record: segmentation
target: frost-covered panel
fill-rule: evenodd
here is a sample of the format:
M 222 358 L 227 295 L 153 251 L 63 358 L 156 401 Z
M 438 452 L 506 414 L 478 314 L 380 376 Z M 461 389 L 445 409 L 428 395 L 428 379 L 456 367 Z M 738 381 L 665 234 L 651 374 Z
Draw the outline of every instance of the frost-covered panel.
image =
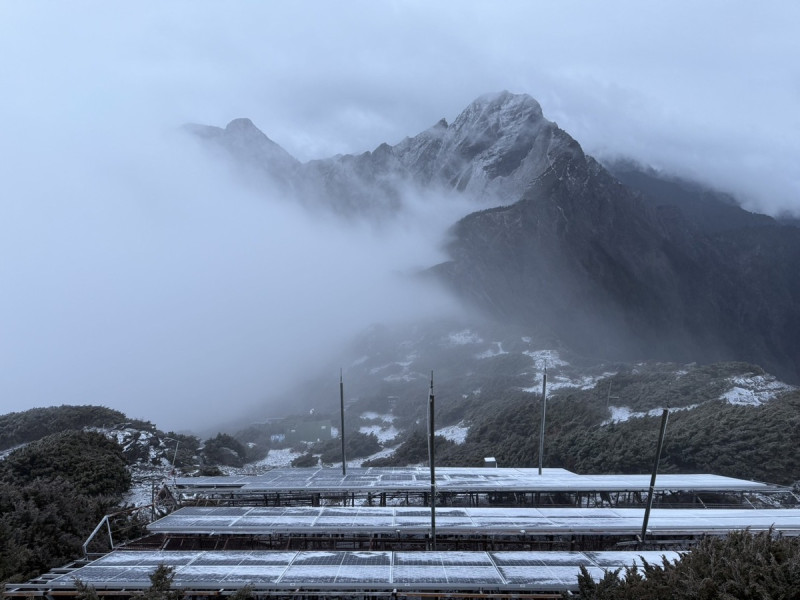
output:
M 502 584 L 503 580 L 496 568 L 492 566 L 454 566 L 456 567 L 445 566 L 444 569 L 445 576 L 449 584 L 466 584 L 495 585 Z
M 395 565 L 392 571 L 392 580 L 394 583 L 413 584 L 447 584 L 445 568 L 441 566 L 427 565 L 423 566 L 419 565 Z
M 266 566 L 262 565 L 254 566 L 241 565 L 232 570 L 226 575 L 222 581 L 225 585 L 236 583 L 245 585 L 252 584 L 276 583 L 284 572 L 286 568 L 286 565 L 276 566 Z
M 285 572 L 281 578 L 281 583 L 303 584 L 324 583 L 334 583 L 339 572 L 339 566 L 321 565 L 303 566 L 291 565 Z
M 352 584 L 356 583 L 361 584 L 377 583 L 382 582 L 388 584 L 391 580 L 391 568 L 389 564 L 376 566 L 354 565 L 342 566 L 337 574 L 335 582 L 338 584 Z

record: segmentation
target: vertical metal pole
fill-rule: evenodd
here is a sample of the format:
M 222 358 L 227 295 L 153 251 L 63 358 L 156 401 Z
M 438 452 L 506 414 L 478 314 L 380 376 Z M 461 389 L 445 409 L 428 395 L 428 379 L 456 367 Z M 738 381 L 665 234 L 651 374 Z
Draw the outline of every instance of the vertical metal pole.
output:
M 650 482 L 648 499 L 645 511 L 640 540 L 645 543 L 647 527 L 654 497 L 654 490 L 661 454 L 662 452 L 669 411 L 668 409 L 663 409 L 661 425 L 656 454 Z
M 541 402 L 542 406 L 541 413 L 540 439 L 539 452 L 539 459 L 538 474 L 542 476 L 543 466 L 544 440 L 545 432 L 546 406 L 546 389 L 547 377 L 546 366 L 544 369 L 542 391 L 542 398 Z
M 179 440 L 176 440 L 176 446 L 174 456 L 173 455 L 172 468 L 173 472 L 176 473 L 175 468 L 177 467 L 175 467 L 179 445 Z
M 344 477 L 346 474 L 346 464 L 345 441 L 344 401 L 343 382 L 342 370 L 340 368 L 340 404 L 341 424 L 340 428 L 341 444 L 342 468 L 342 473 Z
M 104 518 L 107 526 L 109 541 L 110 547 L 113 551 L 114 547 L 112 532 L 110 522 L 108 518 L 108 514 Z
M 434 404 L 433 381 L 433 372 L 431 372 L 430 389 L 429 395 L 428 410 L 429 448 L 430 482 L 430 488 L 431 498 L 430 502 L 431 510 L 431 550 L 436 551 L 436 533 L 435 516 L 436 494 L 435 472 L 434 425 Z

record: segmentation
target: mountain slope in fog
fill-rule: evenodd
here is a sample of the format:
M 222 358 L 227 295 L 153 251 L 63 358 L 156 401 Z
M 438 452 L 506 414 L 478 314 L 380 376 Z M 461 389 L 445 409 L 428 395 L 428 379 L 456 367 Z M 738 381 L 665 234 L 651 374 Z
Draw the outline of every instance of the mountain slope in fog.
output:
M 800 283 L 792 267 L 800 258 L 800 229 L 732 207 L 723 222 L 716 198 L 682 197 L 675 188 L 632 190 L 582 150 L 578 142 L 543 116 L 539 104 L 528 96 L 505 92 L 476 99 L 450 125 L 443 120 L 429 129 L 392 147 L 384 143 L 372 152 L 298 164 L 248 122 L 240 120 L 222 130 L 193 126 L 193 130 L 223 145 L 249 173 L 275 181 L 310 206 L 325 205 L 340 213 L 384 218 L 402 209 L 404 196 L 416 190 L 438 190 L 467 195 L 489 209 L 469 215 L 453 226 L 448 261 L 429 270 L 470 304 L 500 322 L 542 335 L 586 356 L 600 359 L 743 360 L 761 365 L 788 380 L 800 381 Z

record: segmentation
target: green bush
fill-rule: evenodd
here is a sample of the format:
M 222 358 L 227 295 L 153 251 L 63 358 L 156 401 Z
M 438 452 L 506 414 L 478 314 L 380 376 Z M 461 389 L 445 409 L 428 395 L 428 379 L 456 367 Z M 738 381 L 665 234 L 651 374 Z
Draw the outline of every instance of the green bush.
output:
M 243 444 L 231 435 L 223 433 L 218 433 L 216 437 L 206 440 L 202 452 L 206 463 L 238 467 L 243 466 L 247 457 L 247 451 Z
M 120 495 L 130 488 L 130 474 L 126 467 L 127 463 L 118 444 L 97 432 L 67 431 L 48 436 L 12 452 L 0 465 L 0 480 L 22 485 L 33 482 L 38 479 L 65 479 L 71 482 L 85 495 Z
M 754 535 L 747 531 L 736 531 L 724 538 L 708 537 L 674 563 L 664 560 L 661 565 L 645 563 L 641 570 L 631 567 L 626 568 L 622 577 L 619 570 L 607 573 L 601 582 L 594 582 L 584 567 L 578 579 L 580 597 L 590 600 L 618 600 L 640 599 L 644 600 L 781 599 L 800 599 L 800 538 L 774 538 L 771 531 Z
M 301 468 L 314 467 L 318 466 L 319 462 L 318 458 L 309 452 L 292 460 L 291 465 L 292 467 Z
M 126 421 L 127 417 L 122 412 L 99 406 L 77 406 L 63 405 L 58 407 L 36 408 L 21 412 L 10 413 L 0 416 L 0 450 L 11 448 L 18 445 L 34 441 L 55 433 L 71 430 L 81 430 L 88 427 L 95 427 L 112 426 Z
M 368 456 L 381 450 L 383 448 L 374 434 L 365 434 L 354 430 L 347 433 L 345 438 L 346 452 L 346 457 L 348 460 Z M 312 450 L 314 453 L 321 454 L 321 460 L 324 464 L 341 463 L 341 438 L 334 438 L 329 440 L 315 444 Z
M 83 543 L 103 516 L 116 510 L 122 493 L 129 488 L 130 478 L 119 446 L 98 433 L 69 431 L 43 438 L 11 453 L 0 465 L 0 563 L 0 581 L 25 581 L 48 569 L 79 557 Z

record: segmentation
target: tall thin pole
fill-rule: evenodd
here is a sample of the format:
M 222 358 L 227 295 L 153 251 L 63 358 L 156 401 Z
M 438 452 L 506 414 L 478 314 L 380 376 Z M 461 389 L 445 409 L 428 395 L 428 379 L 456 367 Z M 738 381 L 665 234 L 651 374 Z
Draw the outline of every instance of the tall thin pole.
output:
M 542 389 L 541 412 L 540 438 L 539 451 L 539 462 L 538 471 L 539 475 L 542 475 L 543 467 L 544 442 L 545 432 L 546 406 L 546 389 L 547 377 L 546 366 L 544 369 Z
M 662 452 L 669 411 L 668 409 L 663 409 L 661 425 L 656 454 L 655 458 L 650 482 L 648 499 L 645 511 L 640 539 L 643 544 L 645 542 L 647 527 L 654 497 L 654 491 L 660 459 Z
M 434 404 L 433 381 L 433 370 L 431 373 L 428 409 L 429 449 L 430 481 L 430 492 L 431 496 L 430 500 L 431 512 L 431 550 L 436 551 L 436 532 L 435 515 L 436 493 L 435 470 L 434 428 Z
M 173 458 L 172 464 L 172 468 L 173 472 L 175 472 L 175 468 L 177 457 L 177 456 L 179 445 L 180 440 L 176 440 L 176 446 Z
M 340 368 L 340 406 L 341 424 L 340 429 L 341 445 L 342 467 L 342 473 L 344 477 L 346 474 L 346 464 L 345 441 L 345 431 L 344 408 L 344 401 L 343 380 L 342 371 Z

